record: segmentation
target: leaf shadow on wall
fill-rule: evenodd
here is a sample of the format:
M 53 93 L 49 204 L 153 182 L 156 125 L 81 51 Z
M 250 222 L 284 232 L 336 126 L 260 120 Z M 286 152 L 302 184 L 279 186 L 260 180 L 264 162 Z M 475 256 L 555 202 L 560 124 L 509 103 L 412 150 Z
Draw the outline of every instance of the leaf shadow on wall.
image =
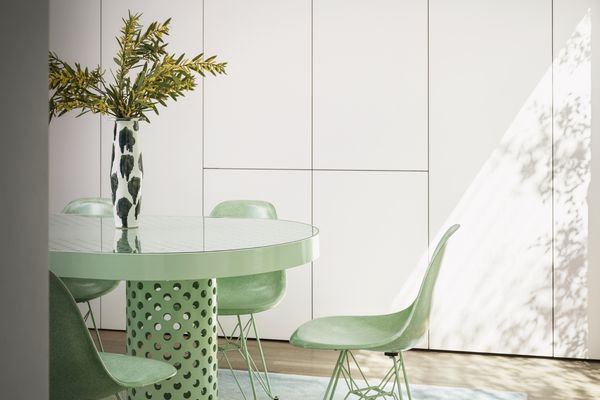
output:
M 590 160 L 591 125 L 591 22 L 589 12 L 578 24 L 505 133 L 440 229 L 432 243 L 436 243 L 449 224 L 460 223 L 462 227 L 449 244 L 438 284 L 430 334 L 430 348 L 523 354 L 552 355 L 554 349 L 564 356 L 585 358 L 588 344 L 587 297 L 588 212 L 587 191 L 591 179 Z M 398 293 L 396 306 L 413 298 L 424 270 L 415 272 Z
M 554 355 L 566 357 L 588 357 L 589 335 L 588 307 L 589 235 L 591 222 L 588 211 L 589 203 L 589 190 L 591 182 L 591 86 L 591 59 L 592 55 L 591 40 L 591 14 L 589 10 L 560 51 L 554 65 L 555 84 L 554 91 L 554 288 Z M 545 238 L 544 245 L 552 245 L 552 238 Z

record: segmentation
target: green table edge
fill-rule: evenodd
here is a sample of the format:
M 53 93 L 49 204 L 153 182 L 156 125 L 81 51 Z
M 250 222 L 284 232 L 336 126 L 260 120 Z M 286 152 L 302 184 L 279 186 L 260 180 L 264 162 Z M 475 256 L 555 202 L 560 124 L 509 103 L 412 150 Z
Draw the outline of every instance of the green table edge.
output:
M 316 260 L 319 255 L 319 230 L 313 226 L 313 235 L 302 240 L 260 247 L 218 251 L 175 253 L 151 253 L 145 254 L 81 252 L 59 251 L 49 250 L 50 270 L 60 277 L 139 281 L 148 280 L 188 280 L 242 276 L 281 270 L 303 265 Z

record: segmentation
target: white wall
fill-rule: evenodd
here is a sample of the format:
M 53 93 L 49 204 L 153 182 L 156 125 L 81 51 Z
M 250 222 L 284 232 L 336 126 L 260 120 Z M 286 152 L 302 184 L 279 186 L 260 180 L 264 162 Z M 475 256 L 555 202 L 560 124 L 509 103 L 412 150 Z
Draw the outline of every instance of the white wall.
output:
M 600 74 L 599 63 L 593 63 L 593 43 L 600 43 L 600 33 L 592 28 L 600 25 L 600 13 L 597 2 L 584 0 L 571 1 L 557 0 L 554 4 L 554 111 L 554 232 L 555 241 L 554 250 L 554 323 L 555 355 L 565 357 L 587 357 L 600 358 L 600 295 L 600 282 L 598 249 L 594 244 L 597 240 L 600 216 L 593 205 L 597 204 L 599 191 L 595 177 L 600 171 L 594 155 L 598 153 L 598 137 L 593 128 L 598 122 L 597 107 L 591 107 L 600 102 L 598 80 L 591 77 Z
M 75 198 L 100 196 L 101 192 L 101 123 L 100 116 L 89 114 L 76 118 L 77 112 L 72 112 L 54 120 L 49 126 L 49 185 L 50 189 L 49 202 L 50 213 L 59 213 L 67 203 Z M 49 49 L 68 62 L 79 62 L 83 65 L 94 66 L 100 63 L 100 54 L 101 39 L 100 0 L 90 1 L 51 0 L 49 10 Z M 101 316 L 101 303 L 99 299 L 90 302 L 95 316 Z M 80 305 L 81 310 L 87 311 L 87 306 Z M 87 324 L 91 327 L 91 319 Z
M 588 206 L 598 193 L 594 184 L 592 99 L 600 90 L 591 91 L 590 25 L 600 17 L 592 0 L 458 0 L 451 2 L 440 0 L 295 0 L 283 3 L 273 0 L 135 1 L 99 0 L 82 4 L 74 0 L 51 0 L 51 24 L 68 26 L 51 38 L 51 48 L 69 58 L 110 68 L 120 19 L 128 10 L 144 12 L 144 21 L 173 17 L 172 46 L 177 51 L 215 53 L 229 62 L 228 76 L 206 79 L 204 87 L 163 111 L 144 128 L 145 187 L 143 211 L 150 214 L 205 215 L 220 201 L 233 198 L 261 198 L 274 202 L 281 218 L 315 223 L 321 230 L 321 259 L 288 272 L 288 293 L 281 306 L 260 316 L 262 335 L 285 340 L 297 325 L 310 318 L 336 314 L 386 313 L 409 303 L 426 265 L 428 240 L 434 243 L 448 224 L 461 222 L 462 228 L 452 240 L 441 274 L 429 338 L 421 346 L 440 349 L 587 358 L 600 358 L 599 276 L 592 240 L 600 217 Z M 108 195 L 108 163 L 111 123 L 93 116 L 78 120 L 69 117 L 53 123 L 51 138 L 51 211 L 57 211 L 72 197 Z M 124 291 L 120 289 L 102 300 L 102 327 L 124 329 Z M 186 200 L 174 205 L 164 193 L 177 194 Z M 174 180 L 169 173 L 175 169 L 186 172 Z M 71 156 L 73 146 L 81 146 L 82 152 Z

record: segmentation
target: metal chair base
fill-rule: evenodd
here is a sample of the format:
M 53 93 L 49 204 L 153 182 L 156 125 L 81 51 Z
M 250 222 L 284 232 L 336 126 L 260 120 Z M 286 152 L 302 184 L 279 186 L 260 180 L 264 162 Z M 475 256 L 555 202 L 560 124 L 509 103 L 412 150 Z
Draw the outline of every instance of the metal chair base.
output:
M 403 400 L 402 388 L 399 370 L 402 369 L 404 382 L 409 400 L 412 400 L 410 389 L 402 353 L 385 353 L 392 361 L 392 366 L 380 381 L 372 386 L 360 367 L 358 362 L 351 351 L 347 350 L 341 350 L 323 400 L 332 400 L 336 390 L 340 377 L 344 380 L 348 389 L 344 399 L 346 399 L 352 396 L 359 399 L 372 400 L 380 398 L 392 398 L 396 400 Z M 355 365 L 362 381 L 358 382 L 353 378 L 351 371 L 351 364 Z M 391 389 L 389 386 L 391 382 Z
M 231 351 L 237 351 L 245 362 L 249 377 L 252 394 L 252 399 L 257 400 L 257 387 L 258 385 L 271 400 L 279 400 L 279 398 L 273 394 L 269 378 L 265 359 L 253 313 L 251 314 L 249 320 L 244 324 L 238 314 L 237 318 L 237 322 L 231 334 L 227 336 L 219 320 L 218 323 L 220 334 L 225 338 L 225 343 L 218 348 L 219 356 L 219 361 L 225 360 L 230 371 L 244 399 L 247 400 L 244 390 L 237 378 L 229 359 L 227 353 Z M 251 356 L 248 350 L 247 343 L 248 334 L 253 331 L 257 342 L 260 359 L 262 366 L 262 371 L 258 368 L 256 363 Z

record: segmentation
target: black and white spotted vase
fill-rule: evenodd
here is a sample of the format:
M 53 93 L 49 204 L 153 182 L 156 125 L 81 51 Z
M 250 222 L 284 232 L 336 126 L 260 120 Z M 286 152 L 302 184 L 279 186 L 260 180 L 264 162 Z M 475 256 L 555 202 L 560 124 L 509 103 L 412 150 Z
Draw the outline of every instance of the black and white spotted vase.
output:
M 143 182 L 143 168 L 142 155 L 140 150 L 139 121 L 116 119 L 113 133 L 114 137 L 112 149 L 110 177 L 115 226 L 121 229 L 138 228 L 138 220 L 141 210 L 141 202 Z

